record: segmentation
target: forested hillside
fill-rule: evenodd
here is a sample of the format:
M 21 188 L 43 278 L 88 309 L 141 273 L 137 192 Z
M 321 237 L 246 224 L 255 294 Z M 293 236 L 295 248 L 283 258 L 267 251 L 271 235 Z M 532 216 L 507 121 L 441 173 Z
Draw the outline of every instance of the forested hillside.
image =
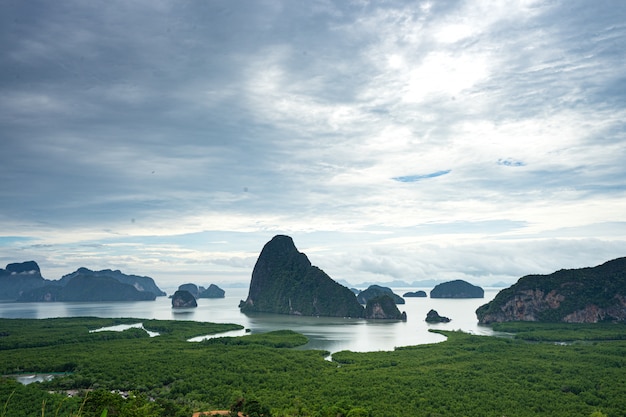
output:
M 612 260 L 598 266 L 576 269 L 563 269 L 547 275 L 528 275 L 520 278 L 516 284 L 498 293 L 494 300 L 480 307 L 476 312 L 480 322 L 484 324 L 513 321 L 565 322 L 574 323 L 619 322 L 626 322 L 626 257 Z
M 37 320 L 0 320 L 1 373 L 8 374 L 31 372 L 70 372 L 47 383 L 22 386 L 7 377 L 0 380 L 0 403 L 7 410 L 3 415 L 14 417 L 39 415 L 52 416 L 74 416 L 82 406 L 81 417 L 100 416 L 104 407 L 109 410 L 108 416 L 190 416 L 192 411 L 223 409 L 239 404 L 254 404 L 275 416 L 373 416 L 560 416 L 623 415 L 626 401 L 626 340 L 626 326 L 621 325 L 584 327 L 585 342 L 554 343 L 562 333 L 569 339 L 578 332 L 576 325 L 561 325 L 553 329 L 542 327 L 507 328 L 511 332 L 521 330 L 524 339 L 533 339 L 534 332 L 552 338 L 547 343 L 445 332 L 449 339 L 442 343 L 402 348 L 392 352 L 335 353 L 331 362 L 325 359 L 326 352 L 291 349 L 306 342 L 303 336 L 288 331 L 209 340 L 201 343 L 186 342 L 190 337 L 238 327 L 195 322 L 143 321 L 146 329 L 161 332 L 160 336 L 150 338 L 143 330 L 89 333 L 90 329 L 122 322 L 129 323 L 134 319 L 73 318 Z M 110 390 L 130 391 L 130 398 L 125 400 Z M 80 389 L 77 397 L 66 399 L 66 390 Z

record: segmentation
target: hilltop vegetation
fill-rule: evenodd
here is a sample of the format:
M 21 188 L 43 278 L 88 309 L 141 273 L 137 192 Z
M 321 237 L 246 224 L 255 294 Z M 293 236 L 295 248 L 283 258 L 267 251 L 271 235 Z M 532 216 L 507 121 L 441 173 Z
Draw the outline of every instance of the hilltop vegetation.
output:
M 610 416 L 623 415 L 626 404 L 626 341 L 626 336 L 625 325 L 581 327 L 587 341 L 564 344 L 528 342 L 520 339 L 478 336 L 455 332 L 443 332 L 449 339 L 442 343 L 401 348 L 391 352 L 335 352 L 332 362 L 324 359 L 327 352 L 293 349 L 307 340 L 302 336 L 289 331 L 230 338 L 217 338 L 198 343 L 186 342 L 188 338 L 241 326 L 155 320 L 143 321 L 145 329 L 161 332 L 161 336 L 149 338 L 140 328 L 117 332 L 88 333 L 90 329 L 121 323 L 137 323 L 138 319 L 71 318 L 38 320 L 22 319 L 0 319 L 1 373 L 62 371 L 70 373 L 45 383 L 22 386 L 9 379 L 0 379 L 0 402 L 12 417 L 42 415 L 42 405 L 46 416 L 68 416 L 82 405 L 84 392 L 75 398 L 66 398 L 64 392 L 69 389 L 90 389 L 81 417 L 100 417 L 103 407 L 109 408 L 109 416 L 190 416 L 192 411 L 226 409 L 242 400 L 268 408 L 273 416 L 369 416 L 373 417 L 406 416 L 591 416 L 595 411 Z M 525 323 L 523 329 L 507 328 L 502 330 L 519 332 L 526 338 L 536 340 L 531 334 L 574 335 L 580 325 L 565 328 Z M 124 401 L 110 390 L 131 391 L 130 398 Z
M 619 258 L 595 267 L 557 271 L 548 275 L 530 275 L 520 278 L 516 284 L 499 292 L 491 302 L 480 307 L 476 312 L 480 322 L 486 324 L 499 322 L 522 321 L 588 323 L 605 322 L 626 322 L 626 258 Z

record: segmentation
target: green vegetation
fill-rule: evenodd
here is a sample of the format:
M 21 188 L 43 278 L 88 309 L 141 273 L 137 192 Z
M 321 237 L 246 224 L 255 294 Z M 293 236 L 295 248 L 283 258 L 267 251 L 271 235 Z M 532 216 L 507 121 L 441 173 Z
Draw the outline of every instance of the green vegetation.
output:
M 622 416 L 626 407 L 626 333 L 621 325 L 549 327 L 532 323 L 518 323 L 497 330 L 517 333 L 521 338 L 533 340 L 552 334 L 552 341 L 562 341 L 579 334 L 585 343 L 558 344 L 439 331 L 449 339 L 442 343 L 399 348 L 392 352 L 341 352 L 333 354 L 333 361 L 325 360 L 326 352 L 287 348 L 305 343 L 307 338 L 290 331 L 211 339 L 200 343 L 185 342 L 187 338 L 240 327 L 190 322 L 143 320 L 144 326 L 163 335 L 154 338 L 139 336 L 139 329 L 117 332 L 88 333 L 90 329 L 117 324 L 142 322 L 138 319 L 75 318 L 71 319 L 19 320 L 0 319 L 0 373 L 68 371 L 52 381 L 24 386 L 9 378 L 0 378 L 0 416 L 60 416 L 100 417 L 105 410 L 109 417 L 190 416 L 193 411 L 240 408 L 252 415 L 331 417 L 448 416 Z M 67 397 L 68 390 L 78 390 L 78 396 Z M 129 394 L 126 399 L 112 389 Z
M 260 345 L 278 348 L 292 348 L 306 344 L 309 340 L 304 336 L 290 330 L 283 330 L 281 331 L 276 331 L 263 334 L 258 334 L 248 335 L 245 337 L 222 337 L 206 340 L 200 343 L 210 345 L 218 344 L 227 345 Z
M 580 320 L 576 321 L 594 321 L 600 319 L 609 322 L 626 322 L 626 315 L 624 311 L 624 301 L 626 297 L 626 257 L 612 260 L 596 267 L 565 270 L 560 270 L 548 275 L 530 275 L 520 278 L 516 284 L 499 292 L 492 301 L 478 308 L 476 312 L 480 322 L 485 323 L 519 320 L 516 316 L 519 306 L 507 309 L 506 305 L 518 305 L 523 299 L 525 304 L 537 304 L 533 307 L 529 305 L 527 314 L 531 313 L 537 321 L 546 322 L 561 322 L 567 316 L 575 312 L 584 310 L 588 306 L 595 306 L 599 311 L 590 315 L 590 320 Z M 548 293 L 553 301 L 552 303 L 546 300 Z M 553 302 L 559 300 L 557 304 Z
M 549 323 L 527 322 L 505 322 L 503 323 L 495 323 L 491 326 L 495 331 L 514 333 L 514 338 L 530 341 L 559 342 L 588 341 L 617 340 L 626 340 L 626 323 Z

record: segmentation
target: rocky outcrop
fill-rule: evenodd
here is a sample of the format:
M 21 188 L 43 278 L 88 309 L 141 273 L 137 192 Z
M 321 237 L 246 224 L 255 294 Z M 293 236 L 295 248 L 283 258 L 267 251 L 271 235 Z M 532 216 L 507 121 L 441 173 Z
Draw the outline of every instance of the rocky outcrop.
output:
M 177 290 L 172 297 L 172 308 L 192 308 L 197 307 L 197 302 L 195 298 L 189 291 L 185 290 Z
M 199 295 L 198 294 L 198 298 L 224 298 L 225 296 L 225 291 L 216 285 L 214 284 L 210 284 L 208 288 L 201 291 Z
M 403 297 L 408 298 L 418 298 L 427 297 L 427 295 L 425 291 L 419 290 L 418 291 L 412 292 L 407 292 L 403 294 Z
M 385 293 L 377 297 L 368 300 L 365 311 L 365 318 L 370 319 L 400 320 L 406 321 L 407 317 L 406 312 L 400 312 L 394 300 L 390 295 Z
M 240 302 L 240 308 L 243 313 L 264 312 L 295 315 L 313 316 L 364 317 L 365 311 L 351 291 L 333 280 L 322 270 L 312 265 L 305 254 L 299 252 L 289 236 L 277 235 L 263 247 L 253 271 L 247 300 Z
M 187 284 L 183 284 L 178 287 L 178 290 L 190 292 L 193 296 L 197 298 L 202 287 L 199 288 L 196 284 L 190 283 L 185 283 Z
M 360 304 L 366 304 L 371 299 L 373 299 L 385 294 L 390 296 L 393 300 L 395 304 L 405 304 L 405 300 L 401 297 L 394 293 L 390 288 L 377 285 L 370 285 L 367 289 L 362 291 L 358 294 L 357 299 Z
M 430 293 L 430 298 L 484 298 L 484 291 L 481 287 L 473 285 L 463 280 L 454 280 L 436 285 Z
M 51 282 L 42 277 L 38 264 L 34 260 L 20 263 L 11 263 L 6 266 L 6 269 L 0 269 L 0 300 L 16 300 L 24 293 L 43 286 Z
M 619 258 L 592 268 L 561 270 L 548 275 L 531 275 L 520 278 L 516 284 L 499 292 L 491 302 L 478 308 L 476 313 L 481 325 L 495 322 L 518 321 L 560 322 L 581 323 L 594 323 L 603 321 L 626 322 L 626 258 Z
M 447 323 L 451 321 L 451 319 L 447 317 L 443 316 L 440 316 L 438 312 L 436 310 L 432 309 L 427 313 L 427 315 L 425 321 L 429 323 Z
M 35 261 L 26 261 L 19 263 L 11 263 L 6 266 L 6 271 L 12 274 L 26 274 L 35 275 L 40 274 L 40 269 L 38 265 Z

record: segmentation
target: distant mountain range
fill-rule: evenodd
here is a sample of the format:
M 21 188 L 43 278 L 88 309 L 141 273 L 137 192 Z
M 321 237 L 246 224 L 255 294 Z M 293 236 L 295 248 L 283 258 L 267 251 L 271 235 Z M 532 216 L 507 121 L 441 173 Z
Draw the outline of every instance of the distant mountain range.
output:
M 0 269 L 0 299 L 24 302 L 84 301 L 134 301 L 153 300 L 158 296 L 167 295 L 155 283 L 151 277 L 124 274 L 118 270 L 108 270 L 95 271 L 85 268 L 81 268 L 56 280 L 50 280 L 43 278 L 38 264 L 34 261 L 8 264 L 5 269 Z

